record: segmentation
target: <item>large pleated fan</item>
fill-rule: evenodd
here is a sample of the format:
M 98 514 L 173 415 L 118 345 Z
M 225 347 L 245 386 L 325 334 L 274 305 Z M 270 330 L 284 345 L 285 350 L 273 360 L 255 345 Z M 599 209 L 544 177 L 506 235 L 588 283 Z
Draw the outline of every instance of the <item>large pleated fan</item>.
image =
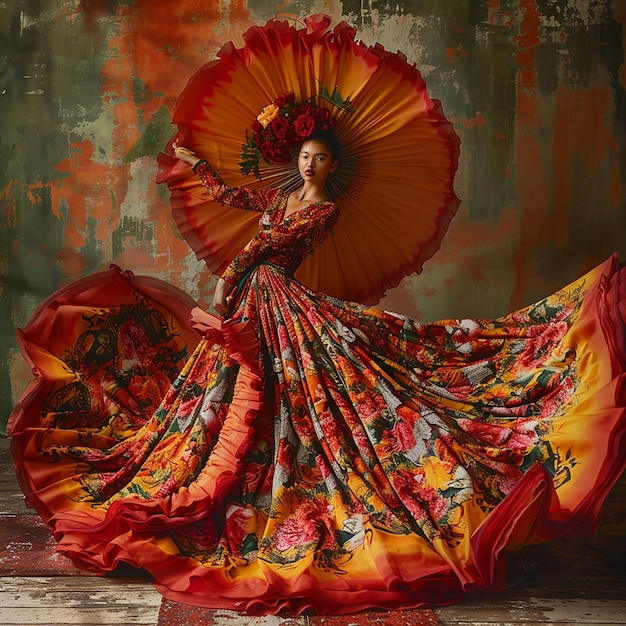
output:
M 242 49 L 228 43 L 218 52 L 218 59 L 206 64 L 192 76 L 176 104 L 173 120 L 178 130 L 159 159 L 158 182 L 167 182 L 171 193 L 171 206 L 177 224 L 197 256 L 219 275 L 256 232 L 259 215 L 219 205 L 212 200 L 189 166 L 173 157 L 173 140 L 207 159 L 229 185 L 257 188 L 267 185 L 289 187 L 298 179 L 296 164 L 263 166 L 260 170 L 261 179 L 240 172 L 242 146 L 254 120 L 267 105 L 286 92 L 292 91 L 300 102 L 324 91 L 336 91 L 353 104 L 350 113 L 333 106 L 334 131 L 342 147 L 340 164 L 328 187 L 341 212 L 334 232 L 315 253 L 305 260 L 295 276 L 309 287 L 346 300 L 374 304 L 406 275 L 421 271 L 422 265 L 437 249 L 459 203 L 453 185 L 461 143 L 450 122 L 444 116 L 439 102 L 429 97 L 421 73 L 400 53 L 389 53 L 381 45 L 368 46 L 355 40 L 356 29 L 343 22 L 330 29 L 330 17 L 319 15 L 308 18 L 303 29 L 280 19 L 246 31 Z

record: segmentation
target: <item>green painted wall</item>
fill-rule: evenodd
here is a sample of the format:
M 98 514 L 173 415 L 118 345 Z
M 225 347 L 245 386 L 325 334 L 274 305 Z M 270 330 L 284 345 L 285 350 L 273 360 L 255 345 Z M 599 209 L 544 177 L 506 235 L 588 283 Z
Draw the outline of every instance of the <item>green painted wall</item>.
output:
M 155 186 L 155 157 L 171 134 L 169 119 L 174 102 L 189 77 L 229 39 L 241 46 L 241 32 L 276 15 L 296 18 L 322 12 L 357 25 L 362 41 L 401 50 L 422 69 L 432 96 L 440 99 L 464 142 L 456 192 L 464 200 L 440 250 L 420 276 L 407 278 L 383 300 L 382 306 L 425 320 L 461 316 L 496 316 L 533 301 L 568 282 L 616 250 L 626 257 L 625 142 L 626 102 L 625 48 L 626 0 L 450 0 L 372 1 L 180 0 L 8 0 L 0 4 L 0 207 L 3 226 L 0 233 L 0 420 L 5 420 L 31 375 L 15 343 L 15 329 L 25 324 L 39 302 L 63 284 L 114 263 L 140 274 L 149 274 L 172 282 L 207 303 L 213 280 L 188 250 L 169 217 L 166 189 Z

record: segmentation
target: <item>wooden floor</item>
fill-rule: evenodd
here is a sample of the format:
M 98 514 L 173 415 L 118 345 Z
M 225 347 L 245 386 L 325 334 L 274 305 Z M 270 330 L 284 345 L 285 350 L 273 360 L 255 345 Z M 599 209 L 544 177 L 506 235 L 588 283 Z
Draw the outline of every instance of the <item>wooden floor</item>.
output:
M 224 611 L 200 609 L 163 600 L 147 579 L 136 573 L 107 578 L 96 577 L 75 568 L 64 558 L 54 552 L 54 542 L 48 529 L 31 510 L 27 509 L 16 481 L 6 439 L 0 438 L 0 623 L 8 626 L 78 624 L 83 626 L 132 624 L 156 626 L 320 626 L 359 626 L 369 624 L 377 626 L 526 625 L 626 625 L 626 477 L 622 477 L 607 502 L 603 524 L 596 534 L 586 539 L 557 541 L 548 545 L 536 546 L 525 553 L 525 561 L 533 567 L 523 581 L 502 594 L 469 596 L 460 604 L 448 607 L 399 612 L 371 613 L 339 617 L 250 617 Z

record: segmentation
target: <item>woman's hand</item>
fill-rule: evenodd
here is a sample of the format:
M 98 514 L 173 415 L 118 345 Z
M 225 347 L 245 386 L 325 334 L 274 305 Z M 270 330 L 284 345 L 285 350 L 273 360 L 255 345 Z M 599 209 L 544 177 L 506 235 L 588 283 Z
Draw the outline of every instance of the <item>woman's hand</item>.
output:
M 186 162 L 194 166 L 197 162 L 201 160 L 190 150 L 184 147 L 173 144 L 174 149 L 174 153 L 177 158 Z
M 223 317 L 227 317 L 229 306 L 228 298 L 233 286 L 220 277 L 217 282 L 213 297 L 213 308 Z

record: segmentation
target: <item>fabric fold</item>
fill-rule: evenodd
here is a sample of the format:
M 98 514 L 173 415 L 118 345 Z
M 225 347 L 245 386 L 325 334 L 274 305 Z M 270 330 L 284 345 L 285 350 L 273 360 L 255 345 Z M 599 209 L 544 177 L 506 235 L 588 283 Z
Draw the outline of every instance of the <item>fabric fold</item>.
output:
M 22 347 L 37 377 L 12 415 L 12 448 L 22 488 L 41 516 L 52 526 L 59 550 L 85 569 L 105 575 L 123 563 L 148 571 L 162 594 L 177 601 L 256 614 L 282 612 L 347 613 L 370 608 L 395 609 L 457 602 L 467 591 L 504 589 L 509 555 L 540 541 L 592 532 L 599 523 L 603 501 L 624 468 L 626 433 L 625 373 L 626 275 L 615 256 L 570 285 L 536 303 L 498 319 L 443 320 L 427 324 L 362 305 L 341 301 L 310 290 L 274 264 L 258 263 L 238 287 L 226 321 L 174 297 L 170 287 L 112 270 L 50 298 L 22 333 Z

